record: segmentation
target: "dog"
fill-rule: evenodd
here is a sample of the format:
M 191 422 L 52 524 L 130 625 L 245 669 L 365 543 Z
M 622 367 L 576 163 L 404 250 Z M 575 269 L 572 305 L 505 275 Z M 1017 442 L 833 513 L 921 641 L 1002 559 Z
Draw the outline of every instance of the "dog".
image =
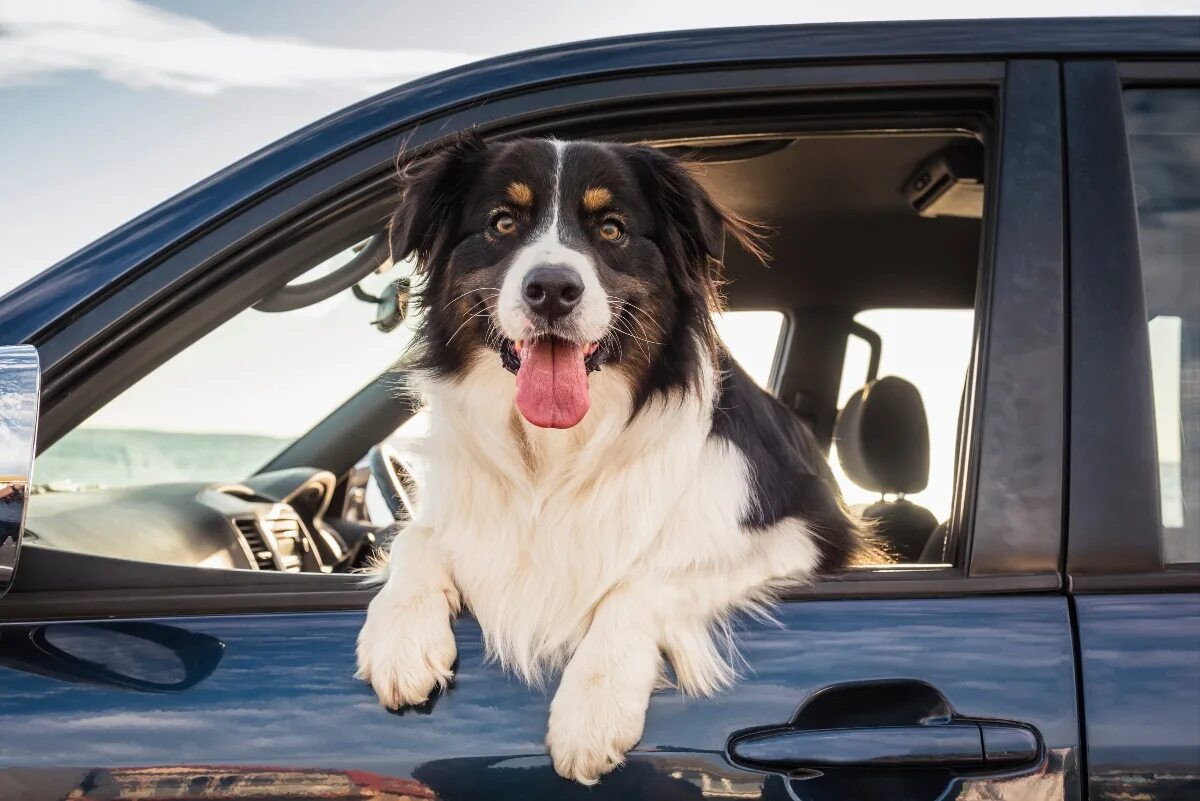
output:
M 848 564 L 867 542 L 862 526 L 846 509 L 820 450 L 804 423 L 746 376 L 715 333 L 712 314 L 720 308 L 719 275 L 725 235 L 762 258 L 757 227 L 713 200 L 686 165 L 651 146 L 543 139 L 490 142 L 465 135 L 401 170 L 401 202 L 390 223 L 394 258 L 416 255 L 423 318 L 405 362 L 429 413 L 425 480 L 414 518 L 394 540 L 357 644 L 358 673 L 389 709 L 420 704 L 450 681 L 457 652 L 451 620 L 466 608 L 480 624 L 489 657 L 532 685 L 561 674 L 550 708 L 546 744 L 556 772 L 586 785 L 617 767 L 640 739 L 651 693 L 664 684 L 704 697 L 737 678 L 729 619 L 738 612 L 764 613 L 781 590 Z

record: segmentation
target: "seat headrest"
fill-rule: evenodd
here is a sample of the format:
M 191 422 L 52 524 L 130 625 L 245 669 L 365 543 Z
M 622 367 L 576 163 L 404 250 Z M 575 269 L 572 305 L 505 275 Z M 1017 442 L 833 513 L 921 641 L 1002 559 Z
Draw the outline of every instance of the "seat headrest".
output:
M 930 450 L 928 422 L 919 390 L 909 382 L 896 376 L 887 376 L 869 383 L 854 394 L 839 414 L 835 428 L 839 461 L 846 475 L 856 484 L 866 490 L 883 493 L 916 493 L 924 489 L 928 484 Z

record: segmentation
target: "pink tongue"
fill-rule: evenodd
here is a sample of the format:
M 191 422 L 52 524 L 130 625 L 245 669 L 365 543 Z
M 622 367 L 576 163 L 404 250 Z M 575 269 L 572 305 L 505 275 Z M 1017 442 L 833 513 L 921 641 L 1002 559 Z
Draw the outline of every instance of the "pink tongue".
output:
M 584 350 L 582 346 L 560 340 L 549 338 L 525 343 L 520 355 L 521 363 L 516 378 L 516 403 L 522 414 L 533 425 L 545 428 L 570 428 L 582 420 L 590 406 Z

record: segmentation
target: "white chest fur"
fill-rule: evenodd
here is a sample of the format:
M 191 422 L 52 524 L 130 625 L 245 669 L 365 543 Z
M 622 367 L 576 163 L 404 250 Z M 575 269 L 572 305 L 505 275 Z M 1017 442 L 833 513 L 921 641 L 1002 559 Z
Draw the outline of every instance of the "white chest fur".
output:
M 592 376 L 592 408 L 580 426 L 564 431 L 535 429 L 516 416 L 511 403 L 512 377 L 496 366 L 482 362 L 463 380 L 452 386 L 431 383 L 424 388 L 431 415 L 428 490 L 417 521 L 434 530 L 463 598 L 483 628 L 490 649 L 503 664 L 530 681 L 565 662 L 588 627 L 592 610 L 616 584 L 635 576 L 667 576 L 736 559 L 750 540 L 737 526 L 747 499 L 746 465 L 738 452 L 723 441 L 710 439 L 713 382 L 710 377 L 701 391 L 651 405 L 630 421 L 627 383 L 618 375 L 602 373 Z
M 620 375 L 594 375 L 589 382 L 593 406 L 581 424 L 562 432 L 531 428 L 513 411 L 512 377 L 488 359 L 454 384 L 429 383 L 423 388 L 431 409 L 425 480 L 415 519 L 393 544 L 383 586 L 372 601 L 358 643 L 358 676 L 370 682 L 386 707 L 418 704 L 450 679 L 457 646 L 449 621 L 464 601 L 481 625 L 490 655 L 526 681 L 536 682 L 561 669 L 562 679 L 550 708 L 547 741 L 557 772 L 588 783 L 617 764 L 640 737 L 650 693 L 664 677 L 664 655 L 673 669 L 675 684 L 684 692 L 707 695 L 726 686 L 736 677 L 729 617 L 735 610 L 765 611 L 776 589 L 811 575 L 818 559 L 813 532 L 799 518 L 786 518 L 761 531 L 741 528 L 751 493 L 752 469 L 736 446 L 710 435 L 714 379 L 710 374 L 700 390 L 657 401 L 631 419 L 629 391 Z

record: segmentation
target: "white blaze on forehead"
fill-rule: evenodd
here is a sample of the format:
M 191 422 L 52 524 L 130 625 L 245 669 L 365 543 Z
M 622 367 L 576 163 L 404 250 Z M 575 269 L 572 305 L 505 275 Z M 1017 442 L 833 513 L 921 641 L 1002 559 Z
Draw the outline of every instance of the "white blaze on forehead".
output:
M 571 144 L 550 139 L 553 150 L 554 166 L 550 210 L 545 223 L 528 243 L 517 251 L 503 281 L 499 298 L 497 314 L 500 327 L 505 336 L 514 340 L 525 340 L 531 333 L 528 311 L 522 293 L 524 278 L 535 267 L 547 265 L 564 266 L 575 270 L 582 280 L 584 291 L 578 306 L 560 325 L 574 330 L 577 339 L 588 342 L 600 340 L 607 330 L 611 316 L 606 294 L 599 280 L 597 266 L 588 254 L 567 246 L 564 230 L 568 223 L 571 207 L 563 208 L 563 190 L 562 183 L 565 154 Z

